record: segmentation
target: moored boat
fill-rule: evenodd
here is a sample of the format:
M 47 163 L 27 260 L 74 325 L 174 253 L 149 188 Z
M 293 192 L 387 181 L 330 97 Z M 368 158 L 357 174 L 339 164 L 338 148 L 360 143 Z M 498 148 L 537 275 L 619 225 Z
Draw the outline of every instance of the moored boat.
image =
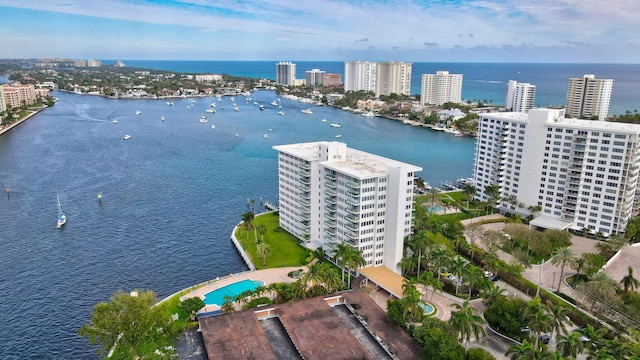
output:
M 331 127 L 340 128 L 342 127 L 341 123 L 331 123 L 330 125 Z

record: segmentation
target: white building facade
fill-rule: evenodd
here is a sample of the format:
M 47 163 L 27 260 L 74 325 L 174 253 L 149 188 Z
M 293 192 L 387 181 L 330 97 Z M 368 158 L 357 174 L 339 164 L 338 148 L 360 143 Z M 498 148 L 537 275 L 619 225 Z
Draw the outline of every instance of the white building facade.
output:
M 414 184 L 415 172 L 422 171 L 419 167 L 349 148 L 342 142 L 314 142 L 274 146 L 278 152 L 279 178 L 279 204 L 280 226 L 296 236 L 309 249 L 323 247 L 328 254 L 333 254 L 337 244 L 345 243 L 362 252 L 367 266 L 384 266 L 399 274 L 400 270 L 397 265 L 403 257 L 404 238 L 411 234 L 412 226 Z
M 305 72 L 305 84 L 308 86 L 318 86 L 322 85 L 323 77 L 325 73 L 325 71 L 321 71 L 320 69 L 313 69 Z
M 387 96 L 393 93 L 400 95 L 410 95 L 411 87 L 411 83 L 412 63 L 398 62 L 377 63 L 376 87 L 375 94 L 377 96 L 383 95 Z
M 527 112 L 534 107 L 536 87 L 528 83 L 519 83 L 513 79 L 508 81 L 505 105 L 506 110 L 516 112 Z
M 502 202 L 499 206 L 501 210 L 525 216 L 529 214 L 528 207 L 539 205 L 543 209 L 531 224 L 545 228 L 582 230 L 587 229 L 594 234 L 600 233 L 605 236 L 623 233 L 629 220 L 638 214 L 640 206 L 638 191 L 638 174 L 640 167 L 640 125 L 565 118 L 565 109 L 533 109 L 526 113 L 515 112 L 480 114 L 473 174 L 478 198 L 487 202 L 486 186 L 497 185 L 500 198 L 515 197 L 523 206 L 519 207 Z
M 351 62 L 345 62 L 344 77 L 344 91 L 359 91 L 376 92 L 377 67 L 377 62 L 359 61 L 355 61 Z
M 448 102 L 457 103 L 461 103 L 462 82 L 463 76 L 462 74 L 451 74 L 447 71 L 437 71 L 436 74 L 422 74 L 421 99 L 421 105 L 434 105 L 439 106 Z
M 293 86 L 295 85 L 296 75 L 296 64 L 289 62 L 280 62 L 276 64 L 276 84 L 280 85 Z
M 568 87 L 566 105 L 566 112 L 568 116 L 581 119 L 589 119 L 597 117 L 598 120 L 604 121 L 607 119 L 614 79 L 596 79 L 593 74 L 587 74 L 580 78 L 570 78 Z

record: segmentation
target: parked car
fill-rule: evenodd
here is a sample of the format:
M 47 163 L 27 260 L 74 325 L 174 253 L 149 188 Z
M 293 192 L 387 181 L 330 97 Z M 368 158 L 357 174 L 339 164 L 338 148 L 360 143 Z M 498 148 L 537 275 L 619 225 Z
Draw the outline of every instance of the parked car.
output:
M 498 281 L 500 279 L 498 275 L 493 275 L 489 278 L 490 280 L 491 281 Z
M 540 342 L 543 344 L 548 344 L 550 340 L 550 336 L 546 334 L 544 334 L 540 336 Z

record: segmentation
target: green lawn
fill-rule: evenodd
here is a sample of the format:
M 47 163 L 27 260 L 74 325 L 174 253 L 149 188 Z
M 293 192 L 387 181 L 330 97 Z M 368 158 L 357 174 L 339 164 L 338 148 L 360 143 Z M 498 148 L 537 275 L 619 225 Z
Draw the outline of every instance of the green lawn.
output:
M 262 266 L 262 260 L 256 256 L 256 245 L 255 240 L 256 234 L 259 241 L 262 237 L 252 229 L 247 231 L 243 224 L 239 227 L 235 234 L 237 239 L 255 266 L 258 270 L 269 268 L 301 266 L 307 263 L 306 259 L 309 251 L 298 243 L 298 239 L 279 227 L 279 217 L 274 213 L 268 213 L 259 215 L 254 219 L 255 227 L 264 224 L 267 230 L 263 241 L 271 247 L 271 254 L 266 257 L 266 266 Z

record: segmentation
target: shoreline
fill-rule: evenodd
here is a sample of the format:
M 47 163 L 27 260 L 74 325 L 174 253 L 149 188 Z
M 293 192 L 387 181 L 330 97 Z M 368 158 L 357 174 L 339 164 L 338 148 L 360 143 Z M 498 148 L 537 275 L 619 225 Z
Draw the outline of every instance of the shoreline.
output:
M 15 122 L 8 126 L 4 127 L 0 130 L 0 136 L 22 123 L 33 116 L 46 109 L 49 107 L 44 107 L 36 110 L 34 110 L 23 118 Z

